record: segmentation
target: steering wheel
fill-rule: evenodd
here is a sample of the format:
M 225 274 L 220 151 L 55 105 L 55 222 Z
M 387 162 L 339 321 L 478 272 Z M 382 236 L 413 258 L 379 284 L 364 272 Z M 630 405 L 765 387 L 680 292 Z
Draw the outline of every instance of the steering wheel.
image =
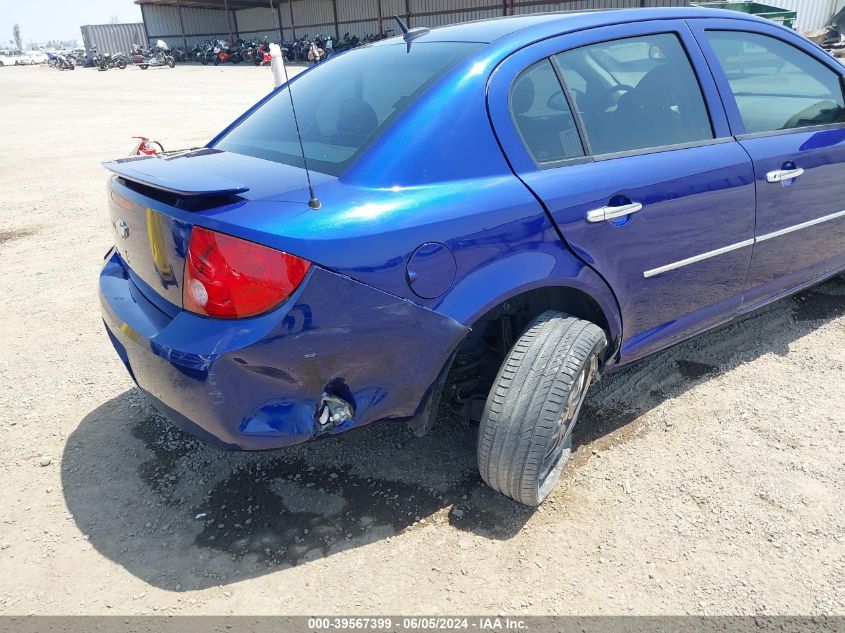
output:
M 616 84 L 607 87 L 600 90 L 597 100 L 603 104 L 609 102 L 609 104 L 601 111 L 607 112 L 610 107 L 617 105 L 622 95 L 635 89 L 633 86 L 626 84 Z M 618 97 L 614 98 L 616 93 L 620 93 Z

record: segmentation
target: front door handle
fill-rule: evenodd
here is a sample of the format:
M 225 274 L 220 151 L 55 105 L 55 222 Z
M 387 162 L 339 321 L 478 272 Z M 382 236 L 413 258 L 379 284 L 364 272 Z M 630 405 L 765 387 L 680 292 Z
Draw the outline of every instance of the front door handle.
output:
M 587 212 L 586 217 L 587 222 L 594 223 L 610 220 L 630 215 L 639 211 L 644 207 L 640 202 L 632 202 L 618 206 L 607 206 L 591 210 Z
M 794 179 L 800 177 L 804 172 L 804 168 L 795 168 L 793 169 L 784 169 L 771 171 L 766 174 L 766 180 L 770 183 L 776 183 Z

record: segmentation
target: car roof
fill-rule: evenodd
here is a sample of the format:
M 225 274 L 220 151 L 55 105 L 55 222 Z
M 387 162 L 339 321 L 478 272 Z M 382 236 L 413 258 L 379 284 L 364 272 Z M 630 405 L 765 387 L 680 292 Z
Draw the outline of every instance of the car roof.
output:
M 705 18 L 723 18 L 762 22 L 762 18 L 734 11 L 696 7 L 664 7 L 654 8 L 615 9 L 580 12 L 551 12 L 492 18 L 432 28 L 430 32 L 413 40 L 431 42 L 440 41 L 492 43 L 508 36 L 523 42 L 530 42 L 578 30 L 616 24 L 652 20 Z M 398 38 L 389 38 L 386 42 L 394 43 Z M 414 27 L 423 26 L 415 23 Z

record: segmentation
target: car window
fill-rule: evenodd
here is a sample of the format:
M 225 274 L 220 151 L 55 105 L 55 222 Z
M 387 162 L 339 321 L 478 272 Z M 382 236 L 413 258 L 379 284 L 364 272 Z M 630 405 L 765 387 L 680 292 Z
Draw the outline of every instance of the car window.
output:
M 517 77 L 512 86 L 510 96 L 510 107 L 514 122 L 531 154 L 538 163 L 545 163 L 581 157 L 585 154 L 573 116 L 551 62 L 547 59 L 528 68 Z
M 845 103 L 839 75 L 822 63 L 795 47 L 776 38 L 754 33 L 735 31 L 707 31 L 706 35 L 730 86 L 747 133 L 757 133 L 791 129 L 815 125 L 845 122 Z
M 309 168 L 332 175 L 340 175 L 356 156 L 375 140 L 381 132 L 429 86 L 449 69 L 483 45 L 475 43 L 453 42 L 416 43 L 410 48 L 404 43 L 362 47 L 323 62 L 298 78 L 291 84 L 303 145 Z M 287 88 L 277 92 L 218 141 L 215 148 L 301 167 L 303 162 Z
M 671 34 L 656 34 L 599 43 L 571 50 L 555 56 L 579 113 L 593 154 L 604 154 L 703 141 L 714 137 L 703 95 L 688 57 L 678 38 Z

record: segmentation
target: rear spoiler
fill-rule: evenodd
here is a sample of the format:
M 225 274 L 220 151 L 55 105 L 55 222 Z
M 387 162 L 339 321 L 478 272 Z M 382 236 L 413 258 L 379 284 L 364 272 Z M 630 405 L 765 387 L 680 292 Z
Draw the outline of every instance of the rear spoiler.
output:
M 241 184 L 197 168 L 197 164 L 179 159 L 218 152 L 218 150 L 203 148 L 198 150 L 157 156 L 136 156 L 104 162 L 103 167 L 127 180 L 164 191 L 182 198 L 214 198 L 235 195 L 246 192 L 249 188 Z

